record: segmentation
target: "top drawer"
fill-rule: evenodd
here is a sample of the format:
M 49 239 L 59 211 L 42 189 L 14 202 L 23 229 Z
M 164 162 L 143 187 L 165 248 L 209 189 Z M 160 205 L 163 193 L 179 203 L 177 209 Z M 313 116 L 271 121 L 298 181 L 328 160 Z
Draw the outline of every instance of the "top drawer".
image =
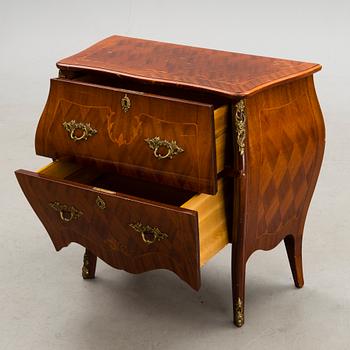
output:
M 52 79 L 48 100 L 39 123 L 36 135 L 36 150 L 37 154 L 54 158 L 71 157 L 113 164 L 120 174 L 137 177 L 198 192 L 213 194 L 217 192 L 217 173 L 223 169 L 224 150 L 226 130 L 227 106 L 214 110 L 212 105 L 131 91 L 60 79 Z M 214 120 L 217 127 L 215 131 Z

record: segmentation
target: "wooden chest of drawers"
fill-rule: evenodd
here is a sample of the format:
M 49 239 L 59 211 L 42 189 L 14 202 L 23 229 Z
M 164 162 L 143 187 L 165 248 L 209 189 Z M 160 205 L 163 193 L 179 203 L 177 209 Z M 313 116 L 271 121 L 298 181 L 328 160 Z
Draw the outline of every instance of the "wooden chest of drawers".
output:
M 35 144 L 37 154 L 53 158 L 52 163 L 36 172 L 17 170 L 16 175 L 26 197 L 48 232 L 57 251 L 75 241 L 86 248 L 82 273 L 84 278 L 94 278 L 97 256 L 113 267 L 135 273 L 161 268 L 170 269 L 197 291 L 200 287 L 200 267 L 228 244 L 232 244 L 233 322 L 240 327 L 244 322 L 245 267 L 249 256 L 258 249 L 270 250 L 284 239 L 296 287 L 303 287 L 301 248 L 304 223 L 321 165 L 325 140 L 323 119 L 314 88 L 312 74 L 322 67 L 316 64 L 262 57 L 114 36 L 58 63 L 59 77 L 51 80 L 50 92 L 37 129 Z

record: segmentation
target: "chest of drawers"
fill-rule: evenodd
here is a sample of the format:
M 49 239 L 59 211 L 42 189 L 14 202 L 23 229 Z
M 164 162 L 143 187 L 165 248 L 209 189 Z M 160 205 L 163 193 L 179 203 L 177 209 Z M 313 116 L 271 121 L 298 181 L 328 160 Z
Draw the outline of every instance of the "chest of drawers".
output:
M 234 324 L 242 327 L 244 320 L 245 269 L 249 257 L 256 249 L 270 250 L 284 240 L 296 287 L 303 287 L 301 248 L 304 223 L 321 165 L 325 140 L 324 124 L 314 87 L 312 75 L 322 67 L 316 64 L 277 59 L 183 46 L 117 36 L 112 36 L 75 55 L 58 62 L 59 76 L 51 80 L 49 96 L 37 128 L 35 144 L 37 154 L 52 158 L 52 163 L 36 172 L 17 170 L 16 175 L 24 194 L 47 231 L 57 251 L 74 241 L 86 248 L 82 272 L 84 279 L 94 278 L 97 256 L 115 268 L 135 273 L 161 268 L 171 270 L 197 291 L 200 287 L 200 268 L 227 244 L 232 244 L 232 295 Z

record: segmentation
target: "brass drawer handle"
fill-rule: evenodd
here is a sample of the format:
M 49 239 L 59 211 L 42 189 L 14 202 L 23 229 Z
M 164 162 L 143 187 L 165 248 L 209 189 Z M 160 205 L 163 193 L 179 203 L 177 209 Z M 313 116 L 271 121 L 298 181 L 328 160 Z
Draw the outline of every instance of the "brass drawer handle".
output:
M 157 136 L 153 138 L 148 138 L 144 140 L 154 152 L 153 151 L 154 156 L 158 159 L 165 159 L 167 158 L 171 159 L 176 155 L 180 153 L 184 152 L 184 149 L 177 145 L 176 141 L 161 140 L 160 137 Z M 168 150 L 166 154 L 162 154 L 158 151 L 161 147 L 165 147 Z
M 130 99 L 127 95 L 126 93 L 125 95 L 121 100 L 121 106 L 122 108 L 125 113 L 128 112 L 131 107 L 131 103 Z
M 141 234 L 142 238 L 145 243 L 150 244 L 157 242 L 155 241 L 160 241 L 168 238 L 168 235 L 160 231 L 160 229 L 156 227 L 152 227 L 148 225 L 143 225 L 143 224 L 139 222 L 140 223 L 130 224 L 128 225 L 133 228 L 135 231 Z
M 76 122 L 75 120 L 71 120 L 70 122 L 63 122 L 63 126 L 68 133 L 70 137 L 73 141 L 77 141 L 86 140 L 91 136 L 95 135 L 97 132 L 97 130 L 93 129 L 89 123 Z M 75 132 L 76 132 L 77 129 L 83 130 L 80 136 L 77 136 Z
M 59 212 L 60 217 L 62 221 L 68 222 L 74 219 L 78 219 L 84 213 L 77 209 L 73 206 L 69 206 L 65 204 L 62 204 L 56 201 L 57 202 L 52 202 L 49 204 L 51 208 L 55 209 L 54 210 Z

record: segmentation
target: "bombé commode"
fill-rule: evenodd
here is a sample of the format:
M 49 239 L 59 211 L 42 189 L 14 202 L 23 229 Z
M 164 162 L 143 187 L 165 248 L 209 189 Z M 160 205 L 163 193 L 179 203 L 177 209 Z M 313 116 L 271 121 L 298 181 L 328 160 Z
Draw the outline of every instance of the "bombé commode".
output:
M 97 257 L 116 268 L 135 273 L 161 268 L 171 270 L 197 291 L 200 287 L 200 268 L 229 243 L 232 248 L 232 294 L 234 323 L 241 327 L 244 322 L 245 269 L 248 258 L 256 249 L 270 250 L 284 240 L 295 284 L 299 288 L 303 286 L 302 258 L 302 239 L 305 220 L 322 162 L 325 142 L 324 124 L 314 87 L 313 74 L 322 67 L 316 64 L 248 55 L 116 36 L 112 36 L 75 55 L 58 62 L 59 76 L 51 80 L 48 99 L 38 125 L 35 141 L 36 153 L 53 159 L 52 163 L 36 172 L 17 170 L 16 176 L 25 195 L 46 229 L 57 251 L 75 241 L 86 248 L 82 272 L 84 279 L 94 278 Z

